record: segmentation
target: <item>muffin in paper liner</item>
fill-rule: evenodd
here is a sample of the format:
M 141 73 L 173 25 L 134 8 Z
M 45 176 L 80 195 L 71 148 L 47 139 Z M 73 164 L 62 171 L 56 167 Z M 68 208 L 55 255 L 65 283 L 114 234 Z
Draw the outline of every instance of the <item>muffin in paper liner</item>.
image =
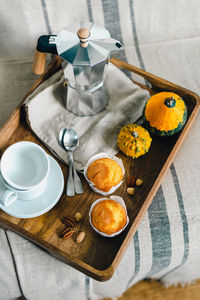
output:
M 112 195 L 112 196 L 105 198 L 101 198 L 95 201 L 92 205 L 89 212 L 89 221 L 93 229 L 99 234 L 105 237 L 114 237 L 118 235 L 126 228 L 129 223 L 129 218 L 127 212 L 126 206 L 124 201 L 123 198 L 115 195 Z M 103 201 L 105 200 L 109 200 L 109 199 L 113 200 L 118 203 L 122 205 L 125 210 L 127 218 L 127 221 L 125 225 L 122 229 L 117 232 L 114 233 L 110 235 L 100 231 L 93 225 L 91 218 L 91 214 L 93 209 L 98 203 Z
M 108 192 L 105 192 L 95 187 L 95 185 L 88 179 L 87 174 L 87 170 L 90 164 L 99 159 L 106 158 L 112 159 L 112 160 L 116 161 L 121 168 L 122 168 L 123 176 L 124 178 L 125 171 L 124 166 L 122 160 L 113 155 L 111 155 L 101 152 L 103 153 L 99 153 L 91 157 L 88 161 L 84 169 L 84 174 L 85 178 L 87 181 L 89 185 L 93 191 L 104 196 L 110 195 L 111 194 L 117 190 L 120 186 L 122 184 L 123 180 L 120 181 L 117 185 L 112 187 Z

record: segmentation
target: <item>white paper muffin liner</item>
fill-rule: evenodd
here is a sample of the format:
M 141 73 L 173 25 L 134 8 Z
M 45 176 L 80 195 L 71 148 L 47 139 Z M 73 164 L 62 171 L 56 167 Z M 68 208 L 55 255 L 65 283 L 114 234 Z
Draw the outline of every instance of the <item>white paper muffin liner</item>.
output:
M 95 201 L 92 205 L 89 212 L 89 221 L 93 229 L 99 234 L 105 237 L 114 237 L 120 234 L 127 226 L 129 222 L 129 218 L 127 212 L 126 206 L 124 201 L 123 198 L 115 195 L 113 195 L 111 196 L 106 198 L 102 198 Z M 101 202 L 108 199 L 110 199 L 116 201 L 116 202 L 121 204 L 124 208 L 126 212 L 127 220 L 126 224 L 125 225 L 121 230 L 110 235 L 107 234 L 100 231 L 96 228 L 94 226 L 92 223 L 91 216 L 92 211 L 95 206 L 96 205 L 100 202 Z
M 124 166 L 122 160 L 113 155 L 109 155 L 105 153 L 102 152 L 95 155 L 89 159 L 84 169 L 84 175 L 89 185 L 93 191 L 104 196 L 110 195 L 111 194 L 117 190 L 120 186 L 122 184 L 123 180 L 119 182 L 119 184 L 115 186 L 114 186 L 107 192 L 105 192 L 96 188 L 94 184 L 88 179 L 87 174 L 87 170 L 90 164 L 95 161 L 102 158 L 109 158 L 117 162 L 122 169 L 123 173 L 123 177 L 125 173 L 125 171 Z

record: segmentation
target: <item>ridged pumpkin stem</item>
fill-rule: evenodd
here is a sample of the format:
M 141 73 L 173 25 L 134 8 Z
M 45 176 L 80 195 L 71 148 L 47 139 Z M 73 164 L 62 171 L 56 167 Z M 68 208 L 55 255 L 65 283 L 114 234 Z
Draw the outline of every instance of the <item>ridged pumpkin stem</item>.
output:
M 164 104 L 168 107 L 170 108 L 175 107 L 176 103 L 176 101 L 174 97 L 168 97 L 170 98 L 165 98 Z
M 134 131 L 130 134 L 134 137 L 137 138 L 138 137 L 138 133 L 135 131 Z

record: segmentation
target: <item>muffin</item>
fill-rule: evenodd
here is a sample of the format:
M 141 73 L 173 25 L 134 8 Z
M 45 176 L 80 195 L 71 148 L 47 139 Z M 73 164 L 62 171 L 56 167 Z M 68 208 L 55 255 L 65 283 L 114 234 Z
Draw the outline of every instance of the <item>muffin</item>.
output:
M 123 178 L 123 171 L 119 164 L 114 160 L 109 158 L 101 158 L 92 162 L 89 166 L 87 170 L 87 176 L 89 180 L 93 183 L 96 188 L 104 192 L 108 192 L 112 187 L 118 185 L 121 181 Z
M 110 199 L 106 199 L 96 204 L 92 210 L 91 215 L 91 221 L 94 227 L 101 232 L 105 233 L 106 234 L 111 235 L 123 229 L 127 222 L 127 215 L 125 210 L 123 206 L 119 203 L 115 201 Z

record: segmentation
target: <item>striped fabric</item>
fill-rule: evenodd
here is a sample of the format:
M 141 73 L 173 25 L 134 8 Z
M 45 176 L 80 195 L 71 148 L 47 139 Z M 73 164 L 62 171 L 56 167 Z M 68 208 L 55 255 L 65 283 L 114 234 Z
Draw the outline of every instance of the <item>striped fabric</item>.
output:
M 12 232 L 0 229 L 0 272 L 1 276 L 0 285 L 0 299 L 4 300 L 18 297 L 22 294 L 28 299 L 61 299 L 90 300 L 118 296 L 138 281 L 147 277 L 159 279 L 166 285 L 181 283 L 188 283 L 200 277 L 200 237 L 199 233 L 200 223 L 200 186 L 199 182 L 200 174 L 200 142 L 199 135 L 200 121 L 198 117 L 191 131 L 170 168 L 152 203 L 142 221 L 114 275 L 109 281 L 103 283 L 97 282 L 57 260 L 35 245 Z M 0 57 L 0 96 L 1 102 L 0 119 L 2 124 L 32 84 L 36 78 L 31 72 L 31 66 L 37 37 L 43 34 L 56 34 L 64 27 L 79 20 L 88 21 L 93 21 L 107 28 L 110 32 L 112 37 L 120 40 L 124 44 L 124 49 L 120 54 L 120 58 L 134 65 L 200 93 L 199 69 L 200 65 L 200 24 L 199 20 L 200 2 L 196 0 L 154 0 L 150 1 L 140 0 L 61 0 L 57 1 L 49 0 L 1 0 L 1 8 L 0 13 L 1 21 L 0 34 L 1 38 Z M 136 80 L 149 84 L 141 78 L 134 76 Z M 133 76 L 127 72 L 127 76 Z

